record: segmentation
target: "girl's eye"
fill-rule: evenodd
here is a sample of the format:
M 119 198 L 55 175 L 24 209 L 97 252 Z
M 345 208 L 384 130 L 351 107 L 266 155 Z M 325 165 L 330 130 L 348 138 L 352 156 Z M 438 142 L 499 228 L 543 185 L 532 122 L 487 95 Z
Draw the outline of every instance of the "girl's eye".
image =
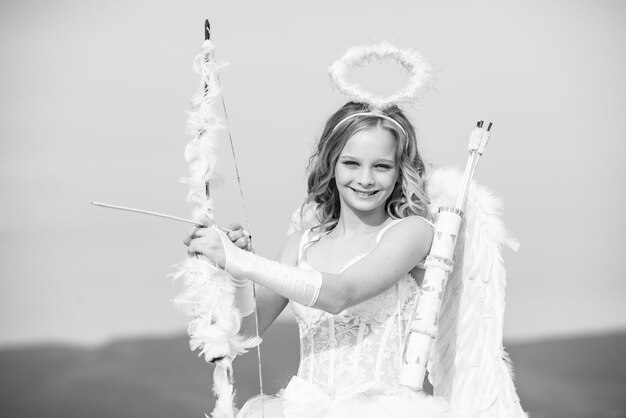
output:
M 376 168 L 384 170 L 389 170 L 393 168 L 392 166 L 385 164 L 380 164 L 376 165 Z
M 347 161 L 342 161 L 343 165 L 348 166 L 357 166 L 358 164 L 358 163 L 354 161 L 349 161 L 349 160 Z

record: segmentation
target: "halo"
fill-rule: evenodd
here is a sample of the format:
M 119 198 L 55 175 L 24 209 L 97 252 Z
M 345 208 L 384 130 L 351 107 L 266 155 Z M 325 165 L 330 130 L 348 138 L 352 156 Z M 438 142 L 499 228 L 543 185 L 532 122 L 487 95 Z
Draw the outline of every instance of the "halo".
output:
M 395 104 L 402 103 L 408 103 L 416 101 L 432 84 L 431 68 L 422 55 L 415 51 L 408 49 L 400 49 L 386 42 L 371 45 L 354 47 L 347 50 L 343 56 L 329 67 L 329 74 L 333 83 L 339 90 L 353 101 L 365 103 L 378 110 L 382 110 Z M 385 97 L 379 97 L 367 91 L 360 85 L 348 82 L 345 78 L 346 73 L 355 66 L 361 66 L 369 62 L 374 57 L 381 59 L 392 59 L 410 72 L 411 76 L 407 86 L 393 94 Z

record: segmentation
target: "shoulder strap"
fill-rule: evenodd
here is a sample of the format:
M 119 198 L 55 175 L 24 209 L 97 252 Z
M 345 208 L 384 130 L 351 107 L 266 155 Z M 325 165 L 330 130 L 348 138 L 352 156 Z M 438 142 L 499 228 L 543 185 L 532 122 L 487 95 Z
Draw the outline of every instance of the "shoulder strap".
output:
M 380 230 L 376 237 L 376 244 L 379 244 L 384 234 L 394 225 L 402 221 L 403 218 L 399 219 L 392 220 L 388 225 L 387 225 Z
M 298 252 L 298 261 L 302 260 L 303 258 L 304 249 L 305 245 L 309 242 L 309 237 L 311 230 L 310 228 L 304 231 L 301 238 L 299 245 Z
M 424 220 L 426 222 L 434 229 L 436 229 L 436 225 L 432 222 L 426 218 L 420 216 L 420 218 Z

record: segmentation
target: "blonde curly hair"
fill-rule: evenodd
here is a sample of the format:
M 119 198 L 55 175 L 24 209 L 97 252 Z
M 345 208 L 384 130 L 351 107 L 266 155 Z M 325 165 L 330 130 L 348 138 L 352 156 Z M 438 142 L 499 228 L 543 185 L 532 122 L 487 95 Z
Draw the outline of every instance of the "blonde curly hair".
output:
M 335 182 L 335 168 L 342 150 L 350 138 L 359 131 L 380 127 L 389 130 L 396 140 L 396 158 L 399 168 L 399 174 L 397 183 L 386 203 L 386 212 L 394 219 L 415 215 L 428 217 L 428 199 L 425 188 L 425 166 L 417 148 L 417 141 L 415 129 L 400 109 L 395 105 L 384 109 L 382 113 L 395 121 L 403 128 L 404 132 L 394 123 L 374 114 L 355 116 L 338 125 L 338 123 L 353 114 L 369 112 L 368 106 L 362 103 L 348 102 L 328 119 L 315 151 L 309 160 L 307 185 L 308 195 L 305 204 L 314 203 L 317 209 L 317 216 L 320 223 L 316 228 L 326 231 L 334 229 L 339 219 L 340 211 L 339 195 Z

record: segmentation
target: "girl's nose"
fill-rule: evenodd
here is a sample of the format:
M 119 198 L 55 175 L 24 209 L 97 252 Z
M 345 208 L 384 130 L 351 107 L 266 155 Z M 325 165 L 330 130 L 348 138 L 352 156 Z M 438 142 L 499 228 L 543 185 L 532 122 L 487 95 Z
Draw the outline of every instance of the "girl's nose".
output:
M 363 186 L 371 186 L 374 184 L 374 180 L 371 171 L 366 169 L 362 169 L 360 173 L 358 180 L 359 184 Z

